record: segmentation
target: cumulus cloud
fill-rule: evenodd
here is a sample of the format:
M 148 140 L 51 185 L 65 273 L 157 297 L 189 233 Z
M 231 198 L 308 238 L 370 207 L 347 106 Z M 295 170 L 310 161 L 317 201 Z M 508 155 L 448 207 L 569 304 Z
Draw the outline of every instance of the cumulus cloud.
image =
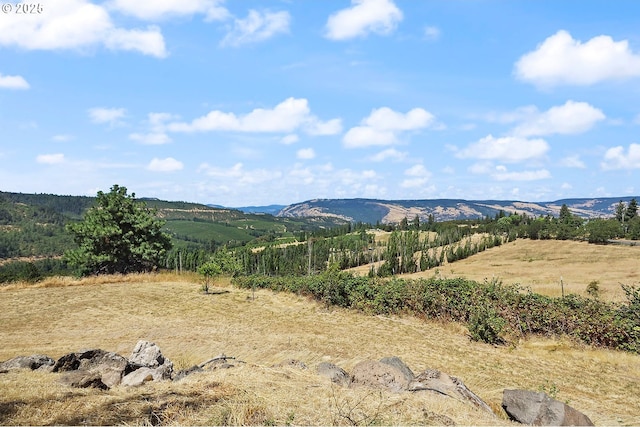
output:
M 298 150 L 296 154 L 298 159 L 307 160 L 312 159 L 316 157 L 316 154 L 313 148 L 304 148 L 306 149 L 302 149 Z
M 630 169 L 640 169 L 640 144 L 631 143 L 626 152 L 623 146 L 612 147 L 606 151 L 603 162 L 601 164 L 602 169 L 607 170 Z
M 207 21 L 217 21 L 226 19 L 230 16 L 228 10 L 221 5 L 224 1 L 216 0 L 166 0 L 158 1 L 122 0 L 113 0 L 107 3 L 108 7 L 124 14 L 132 16 L 144 20 L 156 21 L 178 16 L 190 16 L 196 14 L 204 14 Z
M 126 29 L 118 27 L 113 23 L 108 12 L 103 6 L 91 3 L 86 0 L 57 0 L 55 6 L 47 8 L 45 13 L 28 15 L 0 14 L 0 46 L 15 46 L 30 50 L 45 50 L 74 49 L 79 50 L 101 45 L 113 50 L 125 50 L 136 51 L 144 54 L 162 58 L 167 56 L 163 37 L 158 28 L 153 26 L 145 29 Z
M 173 140 L 166 134 L 166 122 L 178 117 L 168 113 L 157 113 L 153 112 L 148 114 L 146 122 L 149 128 L 148 132 L 137 132 L 129 134 L 129 139 L 147 145 L 161 145 L 170 143 Z
M 124 118 L 126 111 L 124 108 L 110 108 L 96 107 L 88 110 L 89 116 L 92 122 L 101 124 L 106 123 L 113 125 L 118 124 L 122 118 Z
M 628 40 L 614 41 L 610 36 L 602 35 L 593 38 L 584 43 L 573 38 L 569 32 L 562 30 L 549 37 L 533 51 L 524 55 L 516 62 L 514 72 L 517 78 L 543 87 L 562 85 L 590 85 L 609 80 L 616 80 L 640 76 L 640 55 L 630 50 Z
M 352 0 L 352 7 L 343 9 L 331 15 L 328 19 L 326 26 L 326 37 L 333 40 L 344 40 L 359 37 L 363 37 L 371 33 L 383 35 L 389 34 L 394 31 L 399 23 L 403 20 L 403 15 L 401 11 L 392 0 Z
M 350 148 L 356 148 L 372 146 L 379 146 L 392 145 L 398 142 L 398 135 L 400 132 L 418 130 L 426 128 L 430 126 L 434 123 L 435 117 L 429 112 L 421 108 L 415 108 L 404 114 L 395 111 L 387 107 L 383 107 L 378 109 L 374 109 L 369 116 L 363 119 L 360 126 L 353 127 L 344 135 L 343 140 L 345 147 Z
M 147 167 L 148 170 L 156 172 L 174 172 L 180 170 L 182 170 L 184 166 L 183 163 L 171 157 L 163 159 L 155 158 L 151 160 Z
M 19 89 L 23 90 L 25 89 L 29 89 L 30 87 L 29 83 L 21 76 L 17 75 L 15 76 L 11 76 L 0 74 L 0 89 Z
M 235 47 L 246 44 L 260 42 L 269 39 L 278 34 L 288 33 L 291 19 L 290 15 L 287 11 L 273 12 L 261 12 L 254 10 L 250 10 L 247 17 L 243 19 L 235 19 L 232 29 L 226 35 L 221 42 L 221 46 L 228 46 Z
M 42 164 L 59 164 L 64 162 L 65 160 L 64 154 L 60 153 L 55 153 L 57 154 L 42 154 L 37 156 L 36 158 L 36 162 Z
M 585 102 L 577 102 L 570 100 L 563 105 L 559 106 L 555 106 L 544 112 L 540 113 L 536 111 L 529 110 L 529 115 L 524 122 L 516 127 L 513 132 L 514 134 L 525 137 L 530 136 L 541 136 L 555 134 L 576 134 L 585 132 L 592 128 L 596 123 L 605 119 L 606 117 L 600 109 L 596 108 Z
M 483 160 L 495 160 L 507 162 L 519 162 L 527 160 L 539 158 L 545 155 L 549 148 L 548 143 L 542 139 L 530 139 L 511 136 L 496 138 L 491 135 L 489 135 L 457 152 L 456 156 L 460 158 L 473 158 Z
M 389 148 L 378 153 L 368 158 L 368 160 L 375 162 L 382 162 L 388 160 L 402 161 L 408 157 L 408 153 L 399 151 L 393 148 Z
M 215 110 L 210 112 L 205 116 L 197 118 L 190 123 L 176 122 L 168 124 L 166 129 L 175 132 L 233 131 L 238 132 L 292 133 L 298 129 L 313 135 L 319 128 L 331 128 L 335 131 L 334 121 L 322 122 L 316 116 L 312 115 L 306 99 L 288 98 L 273 108 L 269 109 L 258 108 L 244 115 L 239 116 L 234 113 Z
M 425 186 L 428 182 L 432 175 L 422 164 L 417 164 L 408 169 L 403 172 L 408 178 L 404 179 L 399 185 L 403 188 L 416 188 Z
M 370 127 L 362 126 L 352 127 L 344 136 L 343 141 L 346 148 L 357 148 L 373 146 L 381 146 L 392 145 L 398 142 L 395 132 L 378 130 Z

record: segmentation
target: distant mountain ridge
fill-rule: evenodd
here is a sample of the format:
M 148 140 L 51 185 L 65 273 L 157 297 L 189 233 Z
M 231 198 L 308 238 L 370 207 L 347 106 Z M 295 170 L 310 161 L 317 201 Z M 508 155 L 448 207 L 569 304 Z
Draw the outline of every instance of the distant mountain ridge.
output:
M 426 221 L 432 214 L 435 221 L 442 221 L 483 218 L 487 216 L 493 217 L 503 210 L 506 214 L 515 213 L 538 217 L 547 215 L 558 216 L 561 206 L 565 203 L 572 213 L 584 218 L 610 217 L 615 215 L 615 208 L 620 201 L 627 204 L 634 196 L 625 197 L 587 198 L 564 199 L 548 202 L 537 202 L 494 200 L 482 200 L 474 201 L 458 199 L 406 200 L 350 199 L 315 199 L 287 206 L 278 212 L 276 216 L 293 218 L 316 217 L 331 217 L 353 222 L 397 224 L 404 218 L 411 220 L 417 215 L 421 221 Z

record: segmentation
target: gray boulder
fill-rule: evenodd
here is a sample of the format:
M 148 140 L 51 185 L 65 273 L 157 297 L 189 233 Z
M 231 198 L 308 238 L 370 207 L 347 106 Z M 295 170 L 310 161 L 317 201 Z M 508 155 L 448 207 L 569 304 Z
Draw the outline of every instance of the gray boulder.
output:
M 0 372 L 5 371 L 10 371 L 19 369 L 42 370 L 51 370 L 55 363 L 55 360 L 45 355 L 34 354 L 36 355 L 14 357 L 4 362 L 0 363 Z
M 347 372 L 341 368 L 334 364 L 326 362 L 321 362 L 317 367 L 317 373 L 322 376 L 329 378 L 333 383 L 338 384 L 342 386 L 348 386 L 351 382 L 351 378 Z
M 511 419 L 523 424 L 543 426 L 592 426 L 594 425 L 588 416 L 565 404 L 552 398 L 545 393 L 525 390 L 510 390 L 506 389 L 503 393 L 503 397 L 502 406 Z
M 362 386 L 385 389 L 394 392 L 400 392 L 406 390 L 409 383 L 404 372 L 395 366 L 377 361 L 368 360 L 358 363 L 351 371 L 352 386 Z
M 68 354 L 61 357 L 55 364 L 52 369 L 53 372 L 63 372 L 76 371 L 96 373 L 100 375 L 102 382 L 109 388 L 113 387 L 119 384 L 123 376 L 131 370 L 127 359 L 115 353 L 99 349 L 92 349 Z
M 429 369 L 416 376 L 409 384 L 407 390 L 412 392 L 423 391 L 429 391 L 436 392 L 461 401 L 470 403 L 479 408 L 489 413 L 494 414 L 490 407 L 479 397 L 465 386 L 466 385 L 459 379 L 437 370 Z
M 129 363 L 143 367 L 155 368 L 161 366 L 171 366 L 171 370 L 173 368 L 173 364 L 169 359 L 165 358 L 160 349 L 155 343 L 147 341 L 139 340 L 129 357 Z
M 391 357 L 386 357 L 381 359 L 380 362 L 387 364 L 396 368 L 402 372 L 408 382 L 412 381 L 415 376 L 411 369 L 399 358 L 395 356 Z

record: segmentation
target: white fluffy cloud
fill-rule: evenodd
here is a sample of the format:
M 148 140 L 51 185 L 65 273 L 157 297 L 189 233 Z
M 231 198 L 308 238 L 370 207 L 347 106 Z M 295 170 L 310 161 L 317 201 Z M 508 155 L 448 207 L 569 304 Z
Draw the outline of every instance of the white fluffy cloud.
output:
M 612 147 L 606 151 L 603 162 L 601 163 L 601 167 L 605 170 L 628 169 L 640 169 L 640 144 L 631 143 L 626 152 L 623 146 Z
M 399 151 L 393 148 L 389 148 L 378 153 L 368 158 L 368 160 L 375 162 L 383 162 L 387 160 L 391 160 L 400 161 L 405 160 L 409 153 Z
M 408 169 L 403 172 L 408 178 L 404 179 L 399 185 L 403 188 L 417 188 L 425 186 L 428 182 L 432 175 L 422 164 L 417 164 Z
M 173 172 L 177 171 L 182 170 L 184 166 L 183 163 L 171 157 L 163 159 L 155 158 L 151 160 L 147 167 L 148 170 L 156 172 Z
M 353 38 L 366 36 L 370 33 L 375 33 L 383 35 L 388 34 L 395 30 L 399 22 L 403 20 L 403 15 L 401 11 L 392 0 L 352 0 L 352 6 L 332 14 L 328 19 L 326 26 L 326 37 L 333 40 L 344 40 Z
M 631 51 L 627 40 L 615 41 L 609 36 L 603 35 L 595 37 L 584 43 L 575 39 L 566 31 L 561 30 L 549 37 L 533 51 L 524 55 L 516 62 L 514 72 L 517 78 L 544 87 L 559 85 L 589 85 L 608 80 L 614 80 L 640 76 L 640 54 Z
M 65 160 L 64 154 L 58 153 L 54 154 L 42 154 L 37 156 L 36 158 L 36 162 L 42 164 L 59 164 L 64 162 Z
M 466 148 L 457 152 L 456 156 L 460 158 L 472 158 L 484 160 L 495 160 L 507 162 L 517 162 L 539 158 L 545 155 L 549 148 L 548 143 L 542 139 L 530 139 L 512 136 L 496 138 L 491 135 L 489 135 L 476 142 L 471 144 Z
M 435 117 L 427 111 L 421 108 L 415 108 L 404 114 L 395 111 L 387 107 L 383 107 L 378 109 L 374 109 L 369 116 L 363 119 L 360 126 L 353 127 L 344 135 L 343 140 L 345 147 L 350 148 L 356 148 L 372 146 L 383 146 L 396 144 L 398 141 L 398 133 L 405 131 L 419 130 L 431 126 L 434 122 Z
M 124 14 L 130 15 L 140 19 L 155 21 L 177 16 L 188 16 L 196 14 L 204 14 L 207 21 L 228 19 L 229 15 L 228 10 L 220 5 L 224 1 L 216 0 L 157 0 L 151 1 L 129 0 L 113 0 L 108 3 L 108 7 Z
M 524 122 L 516 127 L 513 132 L 514 134 L 525 137 L 532 136 L 541 136 L 555 134 L 576 134 L 585 132 L 592 128 L 597 122 L 604 120 L 606 116 L 601 110 L 596 108 L 585 102 L 577 102 L 570 100 L 563 105 L 559 106 L 555 106 L 544 112 L 540 113 L 531 109 L 528 110 L 530 114 L 525 118 Z
M 0 89 L 29 89 L 30 87 L 29 83 L 21 76 L 15 75 L 17 76 L 12 76 L 4 75 L 0 74 Z
M 233 113 L 216 110 L 210 112 L 205 116 L 194 119 L 191 123 L 175 122 L 167 125 L 167 129 L 174 132 L 232 131 L 239 132 L 291 133 L 299 129 L 311 134 L 316 134 L 318 129 L 330 130 L 334 132 L 339 129 L 334 120 L 327 122 L 320 121 L 316 116 L 312 115 L 306 99 L 288 98 L 273 108 L 269 109 L 258 108 L 244 115 L 239 116 Z
M 312 159 L 316 157 L 316 154 L 313 148 L 304 148 L 306 149 L 302 149 L 298 150 L 296 154 L 298 159 L 307 160 Z
M 223 46 L 229 46 L 236 47 L 245 44 L 259 42 L 269 39 L 278 34 L 288 33 L 291 19 L 290 15 L 287 11 L 273 12 L 261 12 L 254 10 L 250 10 L 247 17 L 243 19 L 236 18 L 232 28 L 223 39 L 220 44 Z
M 110 108 L 96 107 L 88 110 L 89 116 L 92 122 L 97 123 L 108 123 L 114 125 L 118 123 L 125 115 L 127 111 L 123 108 Z
M 56 0 L 55 7 L 51 5 L 45 6 L 45 13 L 28 15 L 0 14 L 0 45 L 7 46 L 17 46 L 21 48 L 32 50 L 81 49 L 102 45 L 109 49 L 135 51 L 148 55 L 159 57 L 166 57 L 167 53 L 162 35 L 157 27 L 149 27 L 145 29 L 126 29 L 117 27 L 112 21 L 108 12 L 103 6 L 91 3 L 86 0 Z

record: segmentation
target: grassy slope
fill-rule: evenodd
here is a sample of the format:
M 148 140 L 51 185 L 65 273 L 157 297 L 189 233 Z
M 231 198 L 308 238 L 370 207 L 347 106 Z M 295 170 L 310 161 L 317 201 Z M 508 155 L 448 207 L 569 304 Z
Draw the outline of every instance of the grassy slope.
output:
M 501 279 L 506 285 L 516 283 L 530 287 L 535 292 L 551 296 L 561 296 L 560 278 L 563 280 L 565 293 L 575 293 L 587 297 L 586 288 L 591 281 L 598 281 L 602 299 L 613 301 L 622 301 L 626 298 L 620 284 L 637 286 L 640 282 L 640 247 L 635 247 L 589 244 L 585 242 L 547 240 L 543 241 L 520 239 L 440 268 L 440 274 L 446 277 L 463 277 L 479 281 L 495 278 Z M 431 276 L 435 272 L 429 271 L 408 276 L 410 277 Z
M 566 342 L 538 339 L 522 343 L 515 348 L 497 347 L 468 341 L 463 327 L 426 322 L 413 318 L 368 316 L 344 310 L 331 310 L 298 296 L 259 290 L 251 300 L 251 293 L 221 284 L 228 293 L 200 295 L 197 282 L 169 276 L 134 276 L 121 279 L 45 282 L 37 287 L 8 286 L 0 289 L 0 361 L 21 354 L 44 353 L 56 358 L 77 349 L 97 347 L 128 355 L 138 339 L 152 340 L 182 369 L 223 352 L 247 362 L 239 368 L 197 375 L 177 384 L 149 384 L 134 390 L 115 389 L 108 392 L 67 389 L 57 384 L 54 374 L 0 374 L 0 420 L 2 424 L 74 423 L 89 422 L 104 424 L 149 422 L 149 413 L 160 414 L 165 423 L 187 424 L 248 423 L 345 424 L 344 407 L 377 417 L 384 424 L 439 424 L 433 413 L 449 416 L 458 424 L 510 424 L 504 419 L 493 419 L 465 405 L 429 394 L 401 395 L 337 388 L 312 372 L 319 361 L 331 361 L 348 370 L 362 360 L 394 355 L 401 357 L 416 373 L 428 368 L 437 368 L 460 378 L 495 409 L 499 409 L 503 389 L 516 387 L 537 390 L 542 386 L 557 386 L 558 398 L 587 413 L 596 424 L 619 425 L 640 425 L 636 399 L 640 391 L 640 356 L 617 352 L 574 347 Z M 288 358 L 300 359 L 312 368 L 308 372 L 269 366 Z

